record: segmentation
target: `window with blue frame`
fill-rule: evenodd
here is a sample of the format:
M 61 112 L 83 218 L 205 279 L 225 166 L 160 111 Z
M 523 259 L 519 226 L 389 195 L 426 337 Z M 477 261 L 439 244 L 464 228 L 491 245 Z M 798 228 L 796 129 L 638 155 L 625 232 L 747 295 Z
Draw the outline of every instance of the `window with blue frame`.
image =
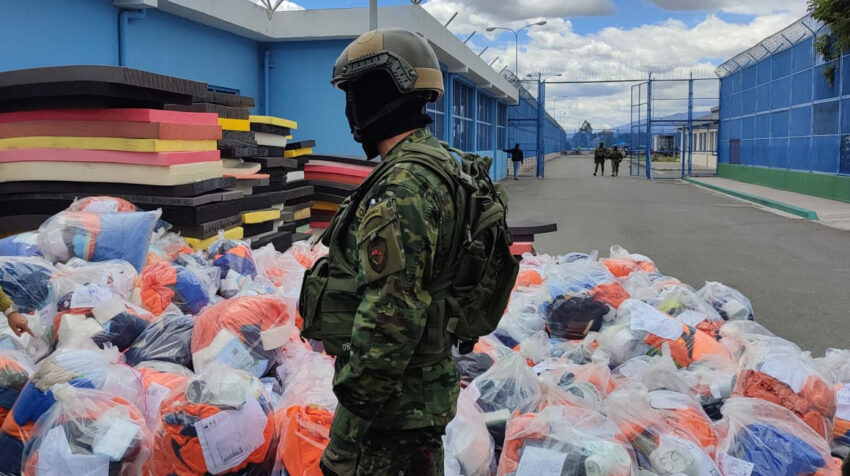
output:
M 493 150 L 493 130 L 492 126 L 493 114 L 493 100 L 484 94 L 479 93 L 478 101 L 477 128 L 477 150 L 482 151 Z
M 497 148 L 501 149 L 506 147 L 506 135 L 507 113 L 507 105 L 500 101 L 497 105 Z
M 453 131 L 452 144 L 458 148 L 467 151 L 472 150 L 475 144 L 472 143 L 474 122 L 473 121 L 473 111 L 474 89 L 459 81 L 456 81 L 454 85 L 454 94 L 452 99 L 453 125 Z
M 440 100 L 426 105 L 426 112 L 433 122 L 430 126 L 431 131 L 435 137 L 441 140 L 445 140 L 445 129 L 444 125 L 445 117 L 445 104 L 446 98 L 444 95 Z

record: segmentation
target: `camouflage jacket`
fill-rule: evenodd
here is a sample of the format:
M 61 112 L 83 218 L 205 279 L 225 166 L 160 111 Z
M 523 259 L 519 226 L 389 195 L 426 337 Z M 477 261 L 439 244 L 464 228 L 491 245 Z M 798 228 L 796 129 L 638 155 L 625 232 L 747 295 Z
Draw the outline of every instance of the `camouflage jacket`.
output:
M 601 162 L 607 159 L 609 154 L 609 150 L 607 148 L 603 147 L 599 147 L 595 149 L 594 150 L 594 160 L 597 162 Z
M 364 194 L 358 203 L 344 203 L 337 215 L 343 215 L 344 208 L 355 207 L 334 227 L 329 244 L 330 279 L 321 307 L 322 331 L 327 351 L 337 356 L 334 389 L 340 403 L 331 432 L 332 441 L 358 442 L 368 429 L 408 429 L 446 425 L 454 417 L 459 389 L 458 372 L 450 357 L 452 343 L 446 330 L 444 304 L 433 298 L 428 284 L 444 270 L 452 246 L 456 218 L 452 194 L 448 187 L 434 172 L 419 164 L 401 162 L 390 169 Z M 420 129 L 396 146 L 383 160 L 388 165 L 413 152 L 404 146 L 416 142 L 444 150 L 427 129 Z M 347 311 L 340 289 L 347 287 L 346 280 L 353 283 L 357 299 Z M 340 346 L 334 345 L 329 320 L 343 334 L 349 332 Z M 460 173 L 459 164 L 446 152 L 444 165 L 452 173 Z M 352 274 L 346 279 L 346 269 Z
M 617 162 L 618 163 L 622 161 L 624 157 L 622 151 L 618 150 L 613 150 L 613 149 L 609 151 L 608 158 L 610 160 L 613 162 Z

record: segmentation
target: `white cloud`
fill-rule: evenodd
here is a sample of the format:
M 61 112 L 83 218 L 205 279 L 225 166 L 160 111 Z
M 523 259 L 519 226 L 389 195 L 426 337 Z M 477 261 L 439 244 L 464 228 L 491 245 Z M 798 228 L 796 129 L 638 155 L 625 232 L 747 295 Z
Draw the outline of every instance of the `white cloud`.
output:
M 731 13 L 754 15 L 768 14 L 778 12 L 787 12 L 801 17 L 806 9 L 806 0 L 650 0 L 661 8 L 669 10 L 686 11 L 696 11 L 700 10 L 715 11 L 720 11 Z
M 695 77 L 713 77 L 716 65 L 743 51 L 795 21 L 805 12 L 804 0 L 743 1 L 709 0 L 645 0 L 660 3 L 676 4 L 680 10 L 683 4 L 715 5 L 714 10 L 764 12 L 768 5 L 776 5 L 775 12 L 755 15 L 745 24 L 727 21 L 713 13 L 707 13 L 697 24 L 688 24 L 672 18 L 632 28 L 609 27 L 590 34 L 577 34 L 572 26 L 582 18 L 567 18 L 567 14 L 552 16 L 543 15 L 519 20 L 496 3 L 516 6 L 518 0 L 500 2 L 480 0 L 430 0 L 423 6 L 439 20 L 446 21 L 456 11 L 461 12 L 450 26 L 451 30 L 463 36 L 476 29 L 479 33 L 469 44 L 476 53 L 489 44 L 487 52 L 481 57 L 488 63 L 499 56 L 494 66 L 497 71 L 507 66 L 513 71 L 515 58 L 513 35 L 480 35 L 488 25 L 520 26 L 542 19 L 548 20 L 546 26 L 530 28 L 527 41 L 519 44 L 519 69 L 521 75 L 540 72 L 551 74 L 561 73 L 563 78 L 571 80 L 603 80 L 645 78 L 651 70 L 657 77 L 683 79 L 693 72 Z M 630 122 L 631 84 L 627 83 L 600 85 L 551 85 L 547 87 L 548 109 L 568 129 L 575 129 L 585 118 L 597 127 L 614 127 Z M 687 110 L 687 101 L 667 101 L 656 104 L 658 116 Z M 534 4 L 561 4 L 562 9 L 589 2 L 541 1 Z M 670 97 L 687 97 L 687 91 L 673 93 L 658 87 L 656 97 L 666 94 Z M 717 83 L 713 82 L 714 91 L 706 91 L 696 97 L 717 96 Z M 698 109 L 705 112 L 710 106 L 709 102 L 703 100 Z M 541 14 L 541 9 L 522 9 L 527 14 Z M 608 2 L 594 2 L 598 8 Z

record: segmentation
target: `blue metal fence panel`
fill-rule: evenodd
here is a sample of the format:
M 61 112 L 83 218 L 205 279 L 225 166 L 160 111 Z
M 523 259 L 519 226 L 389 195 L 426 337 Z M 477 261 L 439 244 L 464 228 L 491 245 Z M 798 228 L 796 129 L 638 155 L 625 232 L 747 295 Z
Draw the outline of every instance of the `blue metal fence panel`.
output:
M 734 95 L 733 94 L 730 106 L 730 112 L 732 117 L 736 117 L 742 115 L 742 99 L 743 93 L 738 93 Z
M 772 90 L 771 97 L 772 95 L 771 105 L 773 109 L 789 107 L 791 99 L 791 76 L 787 76 L 774 81 L 772 85 Z
M 805 69 L 813 67 L 813 39 L 807 39 L 793 47 L 793 67 L 795 71 L 801 71 Z
M 758 63 L 758 84 L 761 85 L 770 82 L 772 79 L 771 73 L 772 65 L 772 57 L 768 57 Z
M 812 98 L 812 70 L 810 69 L 794 74 L 792 81 L 792 104 L 797 105 L 811 102 Z
M 770 158 L 769 154 L 770 150 L 770 139 L 757 139 L 755 142 L 755 156 L 756 165 L 765 167 L 770 165 Z
M 742 82 L 743 82 L 742 87 L 744 90 L 753 88 L 757 86 L 758 69 L 756 65 L 753 65 L 742 70 L 743 77 Z
M 766 138 L 770 137 L 770 113 L 766 114 L 761 114 L 756 116 L 756 120 L 755 135 L 756 138 Z
M 804 138 L 791 138 L 790 143 L 789 167 L 791 170 L 802 171 L 809 171 L 811 163 L 811 137 L 806 137 Z
M 813 134 L 816 136 L 821 135 L 838 134 L 839 130 L 839 101 L 830 101 L 830 102 L 814 104 L 813 109 Z
M 848 98 L 843 100 L 842 107 L 842 125 L 841 130 L 843 134 L 850 134 L 850 98 Z
M 818 66 L 813 69 L 814 79 L 814 87 L 813 98 L 815 101 L 833 98 L 838 96 L 840 89 L 839 81 L 841 76 L 838 71 L 838 61 L 834 61 Z M 831 86 L 827 81 L 823 74 L 823 70 L 828 66 L 836 66 L 836 72 L 834 78 L 834 82 Z
M 755 139 L 755 130 L 756 116 L 746 116 L 741 119 L 741 138 L 745 140 L 751 139 Z
M 741 96 L 741 113 L 744 115 L 750 114 L 754 114 L 756 110 L 756 91 L 755 87 L 750 89 L 745 89 Z
M 729 156 L 730 140 L 720 140 L 718 144 L 718 163 L 729 163 Z
M 811 170 L 817 172 L 834 173 L 838 173 L 838 158 L 840 142 L 838 135 L 830 136 L 813 137 L 812 142 L 812 149 L 811 158 L 812 156 Z
M 741 144 L 741 156 L 739 164 L 744 165 L 756 165 L 755 146 L 755 140 L 742 140 L 740 144 Z
M 787 49 L 773 56 L 772 63 L 772 76 L 774 79 L 788 76 L 793 72 L 793 50 Z
M 771 83 L 768 82 L 759 86 L 756 90 L 757 94 L 756 102 L 756 106 L 757 112 L 761 112 L 768 111 L 772 109 L 771 104 Z
M 778 112 L 774 112 L 771 116 L 771 122 L 770 126 L 772 138 L 783 138 L 789 136 L 789 118 L 790 116 L 789 111 L 780 111 Z
M 770 156 L 769 164 L 771 167 L 778 168 L 787 169 L 789 165 L 789 157 L 790 139 L 786 138 L 775 138 L 770 140 L 770 148 L 769 152 Z
M 841 74 L 843 87 L 842 91 L 842 95 L 850 95 L 850 67 L 847 65 L 850 65 L 850 54 L 848 54 L 843 57 L 842 62 L 842 69 Z
M 804 107 L 792 109 L 790 113 L 790 134 L 792 137 L 807 136 L 811 135 L 812 125 L 812 106 L 806 106 Z

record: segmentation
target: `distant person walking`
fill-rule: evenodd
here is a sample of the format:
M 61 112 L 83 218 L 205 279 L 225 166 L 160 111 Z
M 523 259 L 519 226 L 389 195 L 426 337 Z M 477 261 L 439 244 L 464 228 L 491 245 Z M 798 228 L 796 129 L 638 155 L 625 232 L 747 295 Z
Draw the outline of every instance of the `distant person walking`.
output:
M 619 150 L 618 146 L 614 146 L 610 153 L 608 157 L 611 162 L 612 172 L 612 177 L 618 176 L 619 168 L 620 164 L 623 159 L 623 153 Z
M 601 175 L 604 176 L 605 161 L 608 156 L 609 152 L 605 146 L 604 142 L 600 142 L 599 146 L 594 150 L 594 158 L 595 166 L 593 175 L 596 176 L 598 171 L 601 167 Z
M 521 165 L 524 159 L 523 151 L 519 148 L 519 143 L 516 143 L 513 149 L 508 149 L 502 150 L 511 155 L 511 158 L 513 166 L 513 176 L 514 180 L 518 180 L 518 177 Z

